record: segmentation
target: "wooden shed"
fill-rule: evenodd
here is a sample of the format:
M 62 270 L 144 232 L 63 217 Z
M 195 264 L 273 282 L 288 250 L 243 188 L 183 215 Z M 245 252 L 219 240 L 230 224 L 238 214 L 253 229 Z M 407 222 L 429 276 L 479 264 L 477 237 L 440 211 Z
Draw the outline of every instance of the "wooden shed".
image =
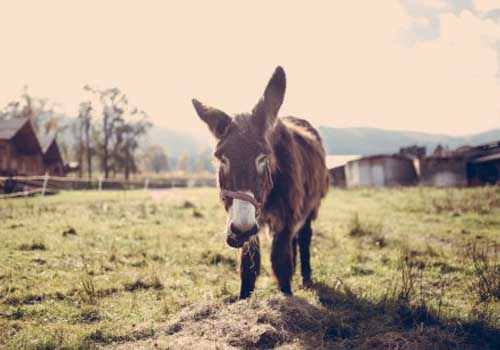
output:
M 44 168 L 42 150 L 33 126 L 29 118 L 15 118 L 7 120 L 0 120 L 0 173 L 4 175 L 42 175 L 44 172 Z
M 42 150 L 43 156 L 44 170 L 45 172 L 55 176 L 65 176 L 66 172 L 64 162 L 56 139 L 56 135 L 53 133 L 39 138 Z

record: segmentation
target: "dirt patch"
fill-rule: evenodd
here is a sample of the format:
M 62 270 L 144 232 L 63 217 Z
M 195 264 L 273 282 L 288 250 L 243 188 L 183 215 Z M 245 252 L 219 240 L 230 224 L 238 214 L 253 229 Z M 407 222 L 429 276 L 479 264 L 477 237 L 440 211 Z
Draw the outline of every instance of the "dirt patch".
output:
M 164 288 L 163 284 L 161 282 L 157 277 L 152 277 L 154 278 L 144 279 L 138 279 L 131 282 L 127 283 L 124 284 L 124 290 L 130 292 L 132 292 L 141 289 L 152 289 L 159 290 Z
M 77 234 L 76 230 L 72 227 L 69 227 L 69 228 L 63 231 L 62 236 L 65 237 L 69 236 L 70 235 L 77 235 Z
M 34 241 L 31 243 L 24 243 L 19 246 L 19 250 L 24 251 L 44 250 L 43 251 L 47 250 L 47 246 L 42 242 Z

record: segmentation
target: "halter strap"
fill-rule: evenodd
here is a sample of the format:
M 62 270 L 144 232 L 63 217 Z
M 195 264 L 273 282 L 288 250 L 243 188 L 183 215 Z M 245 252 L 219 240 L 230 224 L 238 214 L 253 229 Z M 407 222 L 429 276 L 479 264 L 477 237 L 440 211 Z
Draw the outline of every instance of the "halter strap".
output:
M 261 203 L 257 201 L 254 197 L 244 192 L 238 191 L 232 191 L 224 189 L 222 189 L 220 193 L 221 193 L 221 195 L 222 199 L 229 198 L 238 199 L 246 201 L 250 203 L 257 209 L 261 209 L 262 205 Z

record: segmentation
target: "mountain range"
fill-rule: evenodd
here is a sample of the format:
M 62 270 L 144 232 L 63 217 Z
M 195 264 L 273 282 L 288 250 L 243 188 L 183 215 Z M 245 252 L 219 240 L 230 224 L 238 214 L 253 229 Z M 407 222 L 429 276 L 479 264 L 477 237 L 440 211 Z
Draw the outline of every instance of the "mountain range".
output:
M 389 154 L 398 152 L 400 147 L 412 145 L 425 146 L 429 155 L 438 144 L 454 149 L 464 145 L 476 145 L 500 140 L 500 128 L 474 134 L 461 136 L 453 136 L 442 134 L 436 134 L 420 132 L 389 130 L 369 127 L 339 128 L 323 126 L 318 128 L 322 137 L 327 154 L 334 155 L 356 155 Z M 210 139 L 179 132 L 153 125 L 149 133 L 149 143 L 163 146 L 170 156 L 177 157 L 183 153 L 192 155 L 211 147 Z

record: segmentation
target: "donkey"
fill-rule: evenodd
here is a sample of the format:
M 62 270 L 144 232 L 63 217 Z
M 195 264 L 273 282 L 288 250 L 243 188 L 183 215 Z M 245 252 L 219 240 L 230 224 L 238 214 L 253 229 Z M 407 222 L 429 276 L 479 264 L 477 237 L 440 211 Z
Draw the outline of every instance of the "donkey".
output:
M 217 140 L 214 156 L 218 161 L 218 184 L 221 198 L 228 214 L 226 243 L 233 248 L 241 248 L 240 271 L 241 284 L 240 299 L 249 298 L 255 287 L 255 283 L 260 271 L 260 251 L 258 233 L 262 227 L 268 226 L 273 238 L 271 256 L 272 268 L 282 292 L 286 295 L 292 295 L 291 281 L 296 266 L 297 244 L 300 251 L 301 270 L 304 287 L 311 287 L 310 245 L 312 233 L 311 222 L 317 217 L 321 199 L 326 195 L 329 185 L 329 175 L 325 162 L 325 153 L 319 133 L 305 120 L 292 117 L 278 118 L 278 112 L 283 102 L 286 86 L 286 77 L 283 68 L 277 66 L 261 98 L 251 113 L 230 116 L 220 110 L 206 106 L 196 99 L 192 100 L 196 112 Z

